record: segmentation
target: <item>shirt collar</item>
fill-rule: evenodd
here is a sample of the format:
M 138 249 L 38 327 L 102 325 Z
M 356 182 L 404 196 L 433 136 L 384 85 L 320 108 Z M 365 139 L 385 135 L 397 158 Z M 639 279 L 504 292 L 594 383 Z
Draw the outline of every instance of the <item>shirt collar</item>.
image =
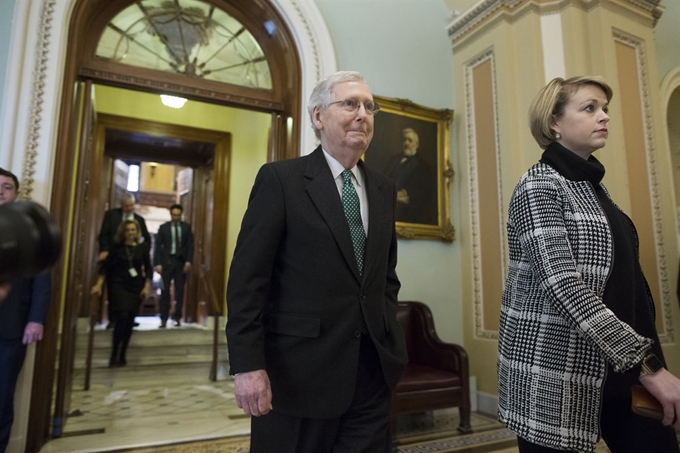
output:
M 338 178 L 345 169 L 343 165 L 340 163 L 331 155 L 324 149 L 322 148 L 323 153 L 326 160 L 333 176 L 334 180 Z M 354 174 L 354 180 L 360 188 L 362 185 L 362 178 L 360 178 L 358 166 L 355 166 L 349 170 Z

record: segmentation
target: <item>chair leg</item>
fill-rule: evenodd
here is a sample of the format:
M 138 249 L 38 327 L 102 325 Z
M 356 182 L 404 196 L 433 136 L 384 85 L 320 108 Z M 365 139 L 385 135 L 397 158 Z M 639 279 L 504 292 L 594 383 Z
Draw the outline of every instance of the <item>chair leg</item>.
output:
M 471 412 L 470 407 L 459 407 L 460 423 L 457 429 L 463 433 L 471 433 L 472 431 L 470 420 Z

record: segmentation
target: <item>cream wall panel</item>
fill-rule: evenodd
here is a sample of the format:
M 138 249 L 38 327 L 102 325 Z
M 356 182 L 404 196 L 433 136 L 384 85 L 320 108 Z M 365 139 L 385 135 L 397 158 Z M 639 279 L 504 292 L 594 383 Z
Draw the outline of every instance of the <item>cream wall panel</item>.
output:
M 546 14 L 540 17 L 545 79 L 546 82 L 558 77 L 564 78 L 566 72 L 565 65 L 564 40 L 562 28 L 562 17 L 559 13 Z
M 465 330 L 465 345 L 470 357 L 471 373 L 477 377 L 478 388 L 481 392 L 495 394 L 497 387 L 496 381 L 497 329 L 501 294 L 504 281 L 506 254 L 505 226 L 509 199 L 520 176 L 540 158 L 541 152 L 529 132 L 527 121 L 528 108 L 537 90 L 544 83 L 545 69 L 542 58 L 541 21 L 537 15 L 527 14 L 517 19 L 514 24 L 498 23 L 471 43 L 458 46 L 454 56 L 454 69 L 457 80 L 464 80 L 464 93 L 457 90 L 456 112 L 464 112 L 457 125 L 457 142 L 460 153 L 459 166 L 466 169 L 467 176 L 463 181 L 461 206 L 470 206 L 470 212 L 464 214 L 460 237 L 464 263 L 473 263 L 462 267 L 462 289 L 467 302 L 464 308 Z M 471 70 L 487 55 L 493 55 L 493 77 L 495 81 L 494 105 L 497 116 L 497 125 L 493 130 L 494 117 L 475 119 L 475 91 L 480 88 L 475 85 Z M 496 175 L 484 174 L 484 181 L 478 180 L 478 160 L 476 138 L 479 131 L 488 135 L 497 135 L 498 159 L 498 171 Z M 482 205 L 476 185 L 484 185 L 490 191 L 497 186 L 497 208 Z M 500 249 L 495 254 L 487 250 L 479 250 L 481 240 L 486 242 L 491 234 L 495 234 L 494 242 Z M 485 266 L 502 266 L 501 275 L 484 273 Z M 492 225 L 479 226 L 480 221 L 492 222 Z M 488 329 L 488 325 L 495 325 L 495 330 Z M 491 211 L 498 212 L 494 217 Z
M 496 94 L 492 53 L 469 70 L 472 82 L 471 105 L 474 115 L 475 133 L 470 135 L 468 139 L 474 139 L 475 146 L 470 161 L 476 163 L 476 172 L 470 176 L 476 178 L 477 210 L 479 234 L 475 236 L 478 242 L 479 253 L 475 254 L 480 266 L 477 271 L 482 278 L 483 291 L 476 299 L 476 335 L 483 336 L 487 332 L 499 332 L 499 317 L 505 269 L 505 250 L 501 226 L 503 214 L 499 192 L 499 169 L 501 165 L 497 140 Z M 477 278 L 475 287 L 480 284 Z
M 565 64 L 565 77 L 595 73 L 599 73 L 601 69 L 593 68 L 593 60 L 601 61 L 604 57 L 601 48 L 592 48 L 591 42 L 601 42 L 603 33 L 597 25 L 597 19 L 593 20 L 593 15 L 600 15 L 595 10 L 587 11 L 575 6 L 571 6 L 561 10 L 562 27 L 564 40 Z

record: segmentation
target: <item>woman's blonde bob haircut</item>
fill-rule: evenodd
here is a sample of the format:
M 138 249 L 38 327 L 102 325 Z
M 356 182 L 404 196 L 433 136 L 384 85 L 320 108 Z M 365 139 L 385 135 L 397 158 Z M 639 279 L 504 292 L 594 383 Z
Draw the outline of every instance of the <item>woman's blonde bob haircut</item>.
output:
M 593 85 L 602 89 L 606 96 L 608 102 L 610 102 L 614 92 L 601 76 L 579 76 L 566 79 L 556 78 L 551 81 L 538 93 L 529 110 L 529 122 L 531 133 L 541 148 L 545 149 L 556 140 L 555 133 L 550 127 L 556 117 L 562 116 L 566 105 L 572 96 L 581 87 L 585 85 Z
M 125 234 L 127 226 L 131 224 L 135 225 L 137 232 L 136 231 L 135 243 L 139 244 L 141 241 L 141 228 L 137 220 L 127 220 L 120 223 L 114 240 L 117 243 L 123 244 L 125 241 Z

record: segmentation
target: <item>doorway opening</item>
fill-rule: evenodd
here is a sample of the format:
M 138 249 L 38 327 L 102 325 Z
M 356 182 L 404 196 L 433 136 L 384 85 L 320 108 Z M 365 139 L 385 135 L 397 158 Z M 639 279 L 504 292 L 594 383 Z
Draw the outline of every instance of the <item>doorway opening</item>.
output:
M 191 224 L 195 239 L 193 263 L 187 278 L 182 328 L 159 329 L 157 293 L 143 303 L 131 341 L 126 368 L 107 368 L 112 332 L 106 330 L 106 305 L 99 305 L 95 323 L 88 322 L 92 313 L 82 306 L 78 315 L 71 385 L 63 393 L 65 418 L 58 435 L 64 438 L 50 442 L 51 448 L 68 450 L 78 445 L 102 442 L 122 448 L 140 443 L 128 435 L 131 427 L 139 429 L 147 443 L 157 445 L 195 439 L 197 431 L 192 423 L 178 425 L 182 419 L 203 420 L 203 427 L 211 426 L 223 435 L 241 434 L 249 428 L 233 405 L 231 382 L 227 381 L 226 347 L 220 319 L 211 315 L 224 313 L 224 292 L 228 257 L 232 254 L 250 188 L 258 168 L 267 161 L 271 121 L 270 114 L 192 101 L 179 110 L 164 108 L 158 95 L 94 84 L 92 88 L 92 123 L 89 191 L 83 196 L 87 201 L 83 216 L 97 220 L 84 229 L 92 243 L 77 252 L 85 260 L 97 254 L 96 238 L 104 211 L 116 207 L 121 194 L 132 192 L 136 200 L 136 212 L 144 217 L 152 237 L 162 223 L 169 220 L 168 206 L 176 202 L 184 206 L 184 220 Z M 155 433 L 152 428 L 161 419 L 175 428 Z M 173 410 L 172 417 L 163 409 L 178 404 L 182 399 L 183 410 Z M 214 350 L 218 359 L 213 382 L 210 378 Z M 89 280 L 92 284 L 97 267 L 91 265 Z

